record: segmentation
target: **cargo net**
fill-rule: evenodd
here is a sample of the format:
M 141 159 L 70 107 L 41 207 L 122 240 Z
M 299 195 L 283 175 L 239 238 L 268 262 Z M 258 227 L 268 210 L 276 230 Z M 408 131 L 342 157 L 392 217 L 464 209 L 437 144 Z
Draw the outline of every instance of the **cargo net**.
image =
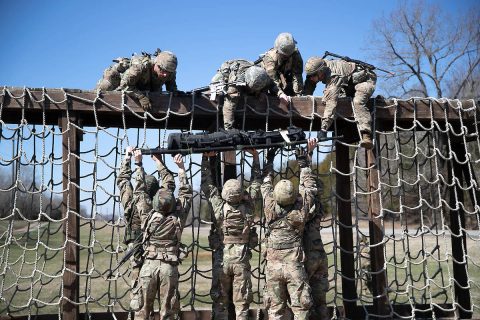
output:
M 480 316 L 480 253 L 480 247 L 478 189 L 480 137 L 476 126 L 455 130 L 445 114 L 445 120 L 437 122 L 432 118 L 427 126 L 415 120 L 407 125 L 400 125 L 394 117 L 393 131 L 375 130 L 376 164 L 379 170 L 378 189 L 369 189 L 368 176 L 371 168 L 367 165 L 365 151 L 358 148 L 357 142 L 341 143 L 347 148 L 350 166 L 347 171 L 337 169 L 335 145 L 325 141 L 314 153 L 312 167 L 318 178 L 324 211 L 321 233 L 328 258 L 328 280 L 327 303 L 338 315 L 345 303 L 354 303 L 368 314 L 372 313 L 374 275 L 381 273 L 372 271 L 370 249 L 383 244 L 383 264 L 379 268 L 385 272 L 386 282 L 383 290 L 388 295 L 387 304 L 389 315 L 400 316 L 395 306 L 401 305 L 411 307 L 403 318 L 421 317 L 422 312 L 446 312 L 460 309 L 455 297 L 456 286 L 471 293 L 470 311 Z M 123 242 L 125 223 L 116 180 L 125 148 L 129 145 L 141 147 L 164 147 L 169 132 L 177 132 L 168 128 L 170 109 L 164 118 L 156 118 L 149 114 L 136 113 L 126 104 L 111 107 L 124 115 L 131 113 L 144 121 L 144 128 L 132 130 L 126 120 L 121 128 L 107 128 L 99 125 L 94 100 L 85 100 L 97 120 L 96 127 L 79 127 L 68 117 L 63 127 L 47 125 L 44 111 L 41 121 L 34 124 L 27 121 L 29 110 L 23 109 L 21 118 L 15 123 L 3 121 L 2 112 L 6 107 L 0 105 L 0 278 L 0 315 L 62 314 L 62 301 L 66 300 L 63 278 L 67 270 L 65 233 L 69 230 L 68 215 L 77 215 L 80 221 L 79 242 L 73 244 L 79 249 L 79 299 L 70 303 L 79 305 L 81 313 L 129 311 L 130 273 L 128 261 L 110 278 L 106 277 L 128 250 Z M 179 267 L 181 304 L 182 310 L 211 309 L 212 253 L 207 239 L 211 228 L 211 210 L 200 190 L 201 155 L 193 154 L 185 157 L 188 180 L 194 187 L 193 203 L 181 240 L 188 248 L 188 255 Z M 75 213 L 67 206 L 66 215 L 62 215 L 62 203 L 72 187 L 72 171 L 61 172 L 64 161 L 70 161 L 70 149 L 62 149 L 62 136 L 75 128 L 81 132 L 80 153 L 73 155 L 80 160 L 80 211 Z M 254 299 L 250 309 L 263 308 L 262 294 L 265 280 L 262 242 L 254 249 L 251 262 Z M 289 178 L 298 183 L 299 169 L 292 151 L 282 150 L 275 160 L 275 178 Z M 27 100 L 55 103 L 44 89 L 41 99 L 35 99 L 27 88 L 21 96 L 15 96 L 4 87 L 1 102 L 6 95 L 23 106 Z M 238 151 L 236 157 L 238 177 L 243 176 L 246 184 L 250 183 L 251 156 Z M 266 119 L 265 131 L 277 128 L 268 118 L 273 109 L 267 108 L 267 113 L 259 113 L 245 102 L 240 109 Z M 351 208 L 351 225 L 341 222 L 337 208 L 338 198 Z M 370 246 L 369 216 L 384 235 L 378 245 Z M 350 180 L 350 197 L 342 198 L 337 193 L 336 176 Z M 260 238 L 264 239 L 265 229 L 261 200 L 256 203 L 256 223 Z M 465 283 L 454 277 L 454 262 L 467 266 Z M 369 214 L 369 197 L 372 193 L 379 195 L 378 212 Z M 189 117 L 192 125 L 199 106 L 193 96 L 191 112 L 176 115 Z M 341 248 L 341 238 L 353 234 L 353 250 Z M 145 156 L 144 165 L 148 173 L 157 174 L 152 161 Z M 342 285 L 349 282 L 355 284 L 356 292 L 344 292 Z M 393 108 L 395 115 L 401 112 L 398 99 L 385 108 Z M 312 122 L 321 116 L 313 111 L 308 115 L 300 115 Z M 444 102 L 462 113 L 459 101 Z M 168 155 L 165 164 L 174 172 L 178 171 Z M 452 249 L 452 239 L 461 239 L 465 238 L 458 248 Z M 452 232 L 451 224 L 463 222 L 459 232 Z M 65 99 L 83 99 L 72 93 L 64 92 Z M 353 267 L 354 274 L 346 274 L 340 266 Z M 151 122 L 160 129 L 146 129 Z M 317 134 L 306 128 L 307 137 Z M 220 110 L 212 111 L 220 119 Z M 261 150 L 261 162 L 266 153 Z M 293 110 L 286 116 L 292 118 Z

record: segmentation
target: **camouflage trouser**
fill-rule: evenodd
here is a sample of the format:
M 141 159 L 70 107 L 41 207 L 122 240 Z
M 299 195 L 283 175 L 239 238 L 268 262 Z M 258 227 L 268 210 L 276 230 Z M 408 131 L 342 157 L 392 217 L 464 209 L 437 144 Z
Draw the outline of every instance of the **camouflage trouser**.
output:
M 372 281 L 371 268 L 370 251 L 368 247 L 362 249 L 360 253 L 361 257 L 361 270 L 362 288 L 363 294 L 373 293 Z
M 144 307 L 139 313 L 138 318 L 136 313 L 135 319 L 149 319 L 153 310 L 155 297 L 159 294 L 160 298 L 160 315 L 159 319 L 164 320 L 179 319 L 180 301 L 179 302 L 178 284 L 179 274 L 177 265 L 159 260 L 146 259 L 140 272 L 140 276 L 144 295 Z
M 140 279 L 139 274 L 144 261 L 143 254 L 143 250 L 139 250 L 136 254 L 131 256 L 130 259 L 131 272 L 130 276 L 131 280 L 131 288 L 130 299 L 131 297 L 130 308 L 134 311 L 139 311 L 143 306 L 143 293 Z M 135 246 L 135 242 L 128 242 L 128 250 L 130 250 Z M 141 230 L 140 230 L 134 233 L 135 238 Z
M 290 308 L 294 315 L 294 320 L 304 320 L 308 319 L 309 310 L 312 306 L 311 289 L 307 281 L 307 276 L 303 264 L 299 262 L 291 262 L 267 261 L 266 271 L 265 269 L 266 279 L 264 298 L 265 308 L 268 310 L 269 320 L 277 320 L 284 319 L 286 313 L 288 298 L 289 296 L 291 300 Z
M 324 250 L 312 250 L 306 252 L 307 260 L 305 263 L 305 268 L 308 278 L 309 284 L 312 290 L 313 306 L 311 310 L 310 317 L 311 320 L 319 320 L 328 319 L 328 315 L 326 303 L 326 295 L 329 286 L 328 279 L 328 261 L 327 256 Z
M 353 100 L 355 120 L 357 121 L 358 126 L 360 133 L 371 133 L 371 115 L 366 105 L 369 99 L 372 95 L 375 89 L 375 82 L 370 80 L 355 85 L 355 94 Z
M 358 83 L 360 84 L 355 85 L 355 92 L 353 98 L 353 108 L 354 116 L 358 126 L 360 133 L 371 133 L 371 115 L 366 105 L 369 99 L 372 95 L 375 89 L 375 80 L 367 80 L 369 81 Z M 322 118 L 321 129 L 326 131 L 330 127 L 334 120 L 336 107 L 336 103 L 327 103 Z
M 212 311 L 211 318 L 212 320 L 219 319 L 224 311 L 220 299 L 222 295 L 220 281 L 221 274 L 223 273 L 222 260 L 223 262 L 223 250 L 217 249 L 212 252 L 212 283 L 210 293 L 212 300 Z
M 250 263 L 248 262 L 234 263 L 230 263 L 226 262 L 220 270 L 221 271 L 219 275 L 220 293 L 218 308 L 215 312 L 215 320 L 228 320 L 228 305 L 230 302 L 230 292 L 232 292 L 233 299 L 233 303 L 235 306 L 236 320 L 248 320 L 248 309 L 253 297 L 252 294 L 251 271 Z
M 224 129 L 228 130 L 234 128 L 235 121 L 235 117 L 234 116 L 236 108 L 240 100 L 240 95 L 237 90 L 233 87 L 229 87 L 229 88 L 226 95 L 225 95 L 223 107 L 223 113 Z

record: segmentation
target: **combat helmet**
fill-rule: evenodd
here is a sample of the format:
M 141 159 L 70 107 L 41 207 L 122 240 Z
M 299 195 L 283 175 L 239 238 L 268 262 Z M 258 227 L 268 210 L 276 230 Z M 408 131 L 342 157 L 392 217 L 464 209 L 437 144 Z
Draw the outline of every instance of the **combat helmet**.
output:
M 165 215 L 173 211 L 175 207 L 176 203 L 176 201 L 173 193 L 171 190 L 159 189 L 153 198 L 152 202 L 152 206 L 154 210 L 161 213 Z
M 327 71 L 328 67 L 324 59 L 321 58 L 317 56 L 313 56 L 315 57 L 311 57 L 306 61 L 305 66 L 305 71 L 307 76 L 310 76 L 315 74 L 319 72 L 323 72 Z
M 296 200 L 297 196 L 297 192 L 293 184 L 290 180 L 284 179 L 282 179 L 275 185 L 273 193 L 275 201 L 281 206 L 286 206 L 294 204 Z
M 155 59 L 155 64 L 159 66 L 162 69 L 168 72 L 172 73 L 176 71 L 177 65 L 178 63 L 177 58 L 172 52 L 168 51 L 163 51 L 159 53 L 158 54 Z
M 159 188 L 158 180 L 153 176 L 151 175 L 146 175 L 145 177 L 145 181 L 147 192 L 151 200 L 154 197 L 157 192 Z
M 225 183 L 223 187 L 222 194 L 221 194 L 223 199 L 227 202 L 232 204 L 236 204 L 240 202 L 242 200 L 243 196 L 243 191 L 241 185 L 239 181 L 235 179 L 230 179 L 225 182 Z
M 287 56 L 291 56 L 295 50 L 296 48 L 296 42 L 293 37 L 292 34 L 288 33 L 280 33 L 277 37 L 274 44 L 274 48 L 280 53 L 283 55 Z
M 245 72 L 245 81 L 247 86 L 252 90 L 256 92 L 259 92 L 265 88 L 268 84 L 270 80 L 270 79 L 265 69 L 262 68 L 258 66 L 250 66 Z

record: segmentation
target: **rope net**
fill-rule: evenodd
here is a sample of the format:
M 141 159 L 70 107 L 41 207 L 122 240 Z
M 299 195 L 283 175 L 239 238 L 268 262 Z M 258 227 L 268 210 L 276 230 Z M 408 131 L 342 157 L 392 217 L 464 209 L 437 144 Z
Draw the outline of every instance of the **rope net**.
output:
M 471 313 L 480 316 L 480 253 L 479 249 L 480 236 L 479 189 L 477 178 L 480 168 L 480 137 L 477 127 L 451 125 L 446 114 L 443 122 L 437 122 L 432 118 L 428 126 L 414 119 L 408 126 L 400 124 L 395 111 L 393 131 L 383 131 L 374 120 L 376 154 L 373 164 L 378 168 L 377 188 L 371 189 L 371 168 L 364 151 L 355 143 L 340 142 L 349 151 L 349 171 L 338 169 L 335 146 L 326 141 L 314 154 L 312 166 L 323 189 L 320 195 L 325 210 L 321 232 L 329 265 L 327 303 L 338 312 L 346 302 L 354 302 L 370 315 L 373 301 L 372 277 L 381 272 L 372 271 L 370 251 L 381 244 L 384 263 L 380 268 L 386 275 L 385 291 L 388 296 L 390 315 L 397 315 L 394 305 L 408 305 L 418 312 L 459 310 L 459 305 L 455 298 L 456 285 L 471 292 Z M 96 100 L 87 101 L 96 120 L 96 127 L 79 127 L 66 111 L 67 125 L 47 125 L 44 109 L 41 123 L 29 123 L 27 109 L 22 108 L 22 117 L 14 123 L 2 119 L 3 102 L 0 109 L 0 315 L 62 314 L 62 301 L 66 300 L 63 277 L 67 269 L 66 248 L 70 240 L 64 238 L 69 226 L 69 215 L 77 215 L 80 221 L 79 241 L 72 244 L 79 250 L 79 299 L 70 303 L 79 305 L 81 313 L 129 311 L 129 262 L 125 263 L 112 278 L 107 278 L 108 271 L 115 267 L 127 249 L 123 241 L 125 222 L 118 189 L 115 183 L 125 148 L 129 145 L 141 147 L 166 147 L 166 138 L 171 130 L 168 121 L 171 114 L 190 118 L 190 127 L 185 131 L 192 131 L 196 110 L 201 107 L 192 96 L 191 112 L 175 114 L 169 107 L 166 117 L 157 118 L 150 114 L 137 113 L 124 102 L 119 106 L 110 106 L 123 115 L 123 127 L 111 128 L 101 126 L 95 107 Z M 212 252 L 208 244 L 208 235 L 211 227 L 210 208 L 200 190 L 201 155 L 193 154 L 185 157 L 187 176 L 194 189 L 193 205 L 181 241 L 188 246 L 188 255 L 180 266 L 180 290 L 182 310 L 211 309 Z M 262 243 L 254 250 L 251 262 L 254 299 L 251 309 L 263 308 L 262 294 L 265 279 Z M 63 164 L 73 159 L 80 160 L 80 210 L 74 212 L 67 204 L 66 215 L 62 215 L 62 202 L 72 189 L 72 172 L 63 170 Z M 282 150 L 275 163 L 275 179 L 288 178 L 298 182 L 299 170 L 292 151 Z M 62 139 L 72 129 L 82 133 L 80 152 L 63 157 Z M 245 185 L 250 183 L 251 156 L 242 152 L 236 152 L 237 176 L 243 176 Z M 267 107 L 267 113 L 259 113 L 245 101 L 241 109 L 244 127 L 246 112 L 265 118 L 265 130 L 277 129 L 268 116 L 275 110 Z M 351 225 L 343 223 L 336 205 L 339 198 L 351 208 Z M 350 196 L 346 199 L 337 193 L 336 181 L 339 176 L 350 180 Z M 454 261 L 467 265 L 467 283 L 463 284 L 454 278 Z M 341 257 L 344 253 L 352 255 L 354 271 L 353 277 L 342 270 Z M 7 87 L 1 94 L 25 106 L 25 99 L 33 99 L 28 88 L 22 96 L 14 96 Z M 261 240 L 265 234 L 261 202 L 257 200 L 256 221 Z M 353 235 L 353 250 L 341 248 L 341 229 Z M 129 113 L 143 120 L 144 128 L 132 129 L 124 118 Z M 377 226 L 384 235 L 380 242 L 370 246 L 372 225 Z M 341 286 L 346 281 L 354 282 L 357 290 L 346 299 Z M 311 129 L 320 116 L 312 110 L 308 118 L 311 124 L 306 130 L 308 137 L 317 135 Z M 379 196 L 378 212 L 372 212 L 369 200 L 372 193 Z M 459 101 L 443 100 L 459 112 L 477 110 L 465 110 Z M 147 173 L 156 174 L 153 161 L 145 158 L 144 163 Z M 455 239 L 461 239 L 461 252 L 453 252 L 452 244 Z M 40 103 L 57 103 L 44 91 Z M 220 111 L 203 110 L 211 112 L 219 127 Z M 166 166 L 176 171 L 171 158 L 166 156 Z M 64 91 L 65 99 L 84 99 Z M 399 109 L 399 99 L 385 108 Z M 461 226 L 457 233 L 450 227 L 455 223 Z M 292 110 L 285 117 L 292 119 L 296 111 Z M 148 129 L 153 122 L 158 129 Z M 403 318 L 416 317 L 413 312 Z M 261 150 L 261 161 L 266 154 Z M 344 121 L 353 121 L 338 115 Z

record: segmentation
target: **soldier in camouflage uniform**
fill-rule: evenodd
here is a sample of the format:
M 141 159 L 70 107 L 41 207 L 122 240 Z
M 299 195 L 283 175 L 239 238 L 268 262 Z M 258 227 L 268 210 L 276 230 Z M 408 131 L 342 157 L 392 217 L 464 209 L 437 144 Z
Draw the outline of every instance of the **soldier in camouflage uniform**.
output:
M 321 81 L 325 86 L 323 99 L 326 104 L 325 110 L 322 119 L 320 137 L 326 136 L 326 132 L 332 123 L 335 116 L 335 111 L 339 95 L 343 89 L 347 96 L 353 98 L 354 113 L 361 136 L 361 147 L 369 149 L 373 148 L 371 136 L 371 115 L 366 105 L 369 99 L 372 95 L 375 89 L 377 77 L 373 71 L 354 63 L 341 60 L 329 60 L 318 57 L 310 57 L 305 64 L 305 69 L 307 76 L 304 93 L 308 95 L 312 95 L 316 87 L 317 83 Z
M 324 213 L 322 205 L 320 201 L 323 193 L 323 183 L 318 178 L 317 183 L 317 196 L 314 215 L 306 224 L 303 237 L 304 248 L 306 257 L 305 267 L 309 283 L 312 290 L 313 305 L 309 317 L 312 320 L 321 320 L 328 319 L 328 310 L 326 304 L 326 295 L 329 286 L 328 279 L 328 259 L 324 247 L 320 233 L 321 226 L 321 222 Z M 311 152 L 308 156 L 309 163 L 311 161 Z
M 111 91 L 116 89 L 120 84 L 122 75 L 128 68 L 130 64 L 130 59 L 126 58 L 119 57 L 119 58 L 113 60 L 114 64 L 104 70 L 103 77 L 97 82 L 96 89 L 100 89 L 102 91 Z
M 292 182 L 284 179 L 279 181 L 274 188 L 272 182 L 273 178 L 269 175 L 265 178 L 261 188 L 264 204 L 265 215 L 268 231 L 268 236 L 266 246 L 266 281 L 264 297 L 265 306 L 268 311 L 269 319 L 273 320 L 284 319 L 288 305 L 288 297 L 290 297 L 290 307 L 295 319 L 308 319 L 309 311 L 312 306 L 311 290 L 304 265 L 305 257 L 303 246 L 303 236 L 305 224 L 310 218 L 315 209 L 317 192 L 316 180 L 309 166 L 307 157 L 302 151 L 296 155 L 301 169 L 300 175 L 299 196 Z M 316 139 L 309 139 L 307 146 L 308 152 L 312 152 L 316 147 L 317 143 Z M 268 159 L 268 167 L 272 167 L 274 153 L 269 152 Z
M 224 128 L 228 130 L 234 128 L 234 113 L 239 103 L 245 94 L 257 96 L 263 91 L 265 91 L 271 82 L 265 70 L 259 66 L 255 66 L 252 62 L 246 60 L 238 59 L 224 62 L 213 78 L 212 81 L 212 86 L 222 88 L 224 91 L 223 116 L 224 122 Z
M 133 188 L 131 182 L 132 171 L 131 168 L 131 159 L 134 148 L 129 146 L 126 150 L 125 158 L 122 162 L 119 175 L 116 182 L 120 192 L 120 200 L 124 210 L 124 215 L 126 223 L 124 242 L 128 247 L 128 249 L 132 249 L 137 243 L 142 242 L 141 218 L 137 209 L 138 197 L 134 196 Z M 143 250 L 139 250 L 136 254 L 132 256 L 130 260 L 131 272 L 131 286 L 132 290 L 130 295 L 131 299 L 130 306 L 132 310 L 137 311 L 143 307 L 143 294 L 139 276 L 140 270 L 143 264 Z M 159 188 L 157 179 L 154 176 L 148 175 L 145 177 L 148 196 L 152 199 Z
M 254 225 L 254 207 L 253 200 L 259 196 L 260 188 L 260 169 L 258 152 L 252 149 L 247 151 L 253 155 L 252 171 L 251 175 L 253 180 L 250 186 L 244 190 L 240 181 L 233 179 L 228 180 L 224 185 L 221 194 L 212 181 L 208 157 L 216 153 L 205 153 L 202 160 L 202 178 L 201 189 L 214 209 L 216 228 L 220 231 L 221 249 L 223 249 L 223 262 L 219 270 L 212 270 L 219 273 L 219 282 L 220 288 L 212 288 L 212 299 L 219 299 L 218 303 L 213 304 L 218 308 L 213 310 L 213 320 L 228 320 L 229 294 L 232 290 L 237 320 L 247 320 L 249 307 L 252 300 L 251 268 L 250 264 L 251 254 L 250 249 L 258 243 L 258 237 Z
M 144 233 L 144 239 L 145 261 L 140 272 L 140 276 L 144 293 L 144 307 L 140 315 L 136 315 L 134 319 L 150 319 L 153 308 L 155 298 L 159 293 L 160 299 L 160 314 L 159 319 L 179 319 L 179 313 L 180 305 L 178 289 L 179 275 L 178 271 L 180 243 L 182 233 L 193 195 L 192 187 L 187 182 L 182 156 L 179 154 L 174 157 L 174 161 L 177 165 L 180 184 L 177 202 L 174 196 L 175 185 L 172 173 L 167 170 L 158 156 L 152 156 L 157 164 L 162 181 L 162 185 L 151 201 L 146 188 L 145 172 L 142 166 L 142 157 L 141 150 L 135 150 L 134 154 L 136 166 L 136 179 L 137 183 L 134 190 L 134 196 L 138 197 L 137 208 L 141 216 L 142 226 Z
M 165 85 L 166 91 L 173 92 L 177 91 L 176 78 L 177 58 L 172 52 L 166 51 L 162 51 L 157 54 L 153 62 L 149 55 L 144 55 L 135 63 L 131 63 L 130 67 L 126 70 L 121 79 L 120 85 L 116 90 L 122 90 L 129 91 L 138 99 L 144 110 L 151 110 L 151 104 L 150 99 L 142 92 L 145 91 L 154 92 L 161 91 L 163 85 Z
M 275 85 L 272 90 L 272 93 L 277 95 L 280 99 L 281 103 L 290 103 L 290 96 L 298 96 L 302 94 L 303 90 L 303 80 L 302 76 L 303 70 L 303 60 L 296 46 L 296 42 L 290 33 L 280 33 L 277 37 L 273 48 L 266 52 L 262 60 L 261 64 L 265 69 Z

